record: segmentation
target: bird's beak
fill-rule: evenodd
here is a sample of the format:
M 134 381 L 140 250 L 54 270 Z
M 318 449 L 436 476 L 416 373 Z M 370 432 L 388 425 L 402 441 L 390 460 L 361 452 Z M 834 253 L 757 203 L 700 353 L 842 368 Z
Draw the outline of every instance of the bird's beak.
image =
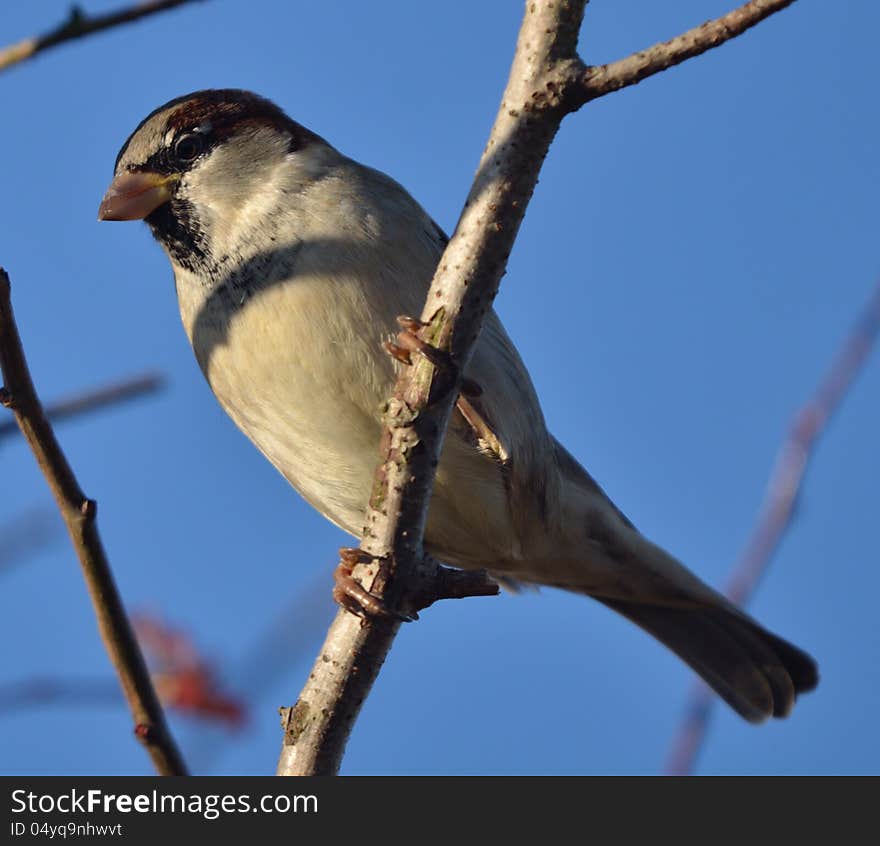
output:
M 150 171 L 135 171 L 118 173 L 111 183 L 100 205 L 98 212 L 98 220 L 126 221 L 143 219 L 171 198 L 175 184 L 180 179 L 178 174 L 164 175 Z

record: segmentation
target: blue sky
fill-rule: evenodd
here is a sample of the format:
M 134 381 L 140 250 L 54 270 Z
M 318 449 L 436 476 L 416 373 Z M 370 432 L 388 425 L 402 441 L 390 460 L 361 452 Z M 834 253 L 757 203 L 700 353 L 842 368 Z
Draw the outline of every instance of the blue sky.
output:
M 392 174 L 449 230 L 453 228 L 504 86 L 520 20 L 521 3 L 453 1 L 442 8 L 407 2 L 322 3 L 216 0 L 64 47 L 2 75 L 0 262 L 13 276 L 15 308 L 35 379 L 44 400 L 150 368 L 167 374 L 168 388 L 156 398 L 65 424 L 58 432 L 87 493 L 100 501 L 100 526 L 126 603 L 186 629 L 249 698 L 250 722 L 239 734 L 171 718 L 196 771 L 256 774 L 273 772 L 280 740 L 276 707 L 294 702 L 333 610 L 328 600 L 335 550 L 348 539 L 306 506 L 220 411 L 200 374 L 180 326 L 169 264 L 143 225 L 98 224 L 95 214 L 120 145 L 144 114 L 174 96 L 203 87 L 244 86 L 267 96 L 349 155 Z M 643 531 L 716 585 L 724 582 L 753 525 L 773 458 L 794 413 L 809 397 L 880 274 L 877 246 L 877 5 L 801 1 L 737 41 L 568 117 L 548 158 L 496 304 L 533 375 L 551 428 Z M 654 773 L 660 771 L 691 681 L 689 670 L 646 635 L 594 602 L 549 590 L 536 594 L 440 604 L 400 634 L 348 747 L 344 773 Z M 876 540 L 880 354 L 872 356 L 819 446 L 794 523 L 750 608 L 763 623 L 815 654 L 823 676 L 818 691 L 800 701 L 791 719 L 755 728 L 719 708 L 699 764 L 700 773 L 877 773 L 880 759 L 880 630 L 875 619 L 880 570 Z M 3 571 L 2 680 L 107 678 L 109 670 L 73 553 L 59 532 L 54 542 Z M 124 708 L 41 707 L 0 715 L 0 771 L 8 773 L 149 773 L 149 760 L 132 738 Z M 590 64 L 612 60 L 726 11 L 733 0 L 683 0 L 677 4 L 596 0 L 588 6 L 581 51 Z M 3 441 L 0 524 L 49 503 L 48 492 L 23 444 Z M 0 42 L 10 42 L 46 29 L 66 15 L 68 2 L 8 4 L 0 18 Z M 276 632 L 273 651 L 259 650 L 269 631 Z M 89 12 L 116 7 L 91 0 Z

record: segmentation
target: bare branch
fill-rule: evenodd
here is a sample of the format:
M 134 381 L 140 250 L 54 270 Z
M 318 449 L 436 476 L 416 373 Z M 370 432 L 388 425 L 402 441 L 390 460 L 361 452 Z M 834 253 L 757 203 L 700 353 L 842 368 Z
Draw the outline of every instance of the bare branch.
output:
M 75 394 L 52 403 L 45 407 L 44 412 L 49 422 L 56 423 L 83 414 L 128 401 L 158 391 L 163 385 L 163 378 L 157 373 L 145 373 L 115 383 L 111 383 L 92 390 Z M 14 420 L 0 421 L 0 442 L 5 437 L 18 434 L 20 430 Z
M 536 2 L 528 0 L 509 79 L 476 176 L 455 232 L 439 262 L 420 321 L 403 320 L 415 336 L 405 345 L 392 344 L 388 351 L 404 363 L 385 410 L 381 459 L 367 511 L 361 549 L 368 563 L 357 564 L 350 575 L 388 608 L 411 616 L 419 604 L 420 584 L 437 583 L 436 563 L 425 557 L 422 543 L 430 493 L 447 425 L 462 386 L 462 378 L 485 315 L 494 298 L 542 164 L 563 118 L 600 93 L 589 96 L 588 82 L 595 69 L 588 69 L 576 53 L 584 2 Z M 284 739 L 277 772 L 281 775 L 336 774 L 351 729 L 401 623 L 392 617 L 373 617 L 362 621 L 342 610 L 334 620 L 308 681 L 295 707 L 282 709 Z M 742 7 L 786 5 L 755 2 Z M 651 66 L 641 76 L 662 68 Z
M 118 685 L 112 678 L 102 679 L 60 679 L 44 677 L 36 677 L 17 681 L 0 683 L 0 715 L 40 706 L 53 705 L 78 705 L 82 706 L 109 705 L 117 706 L 122 704 Z
M 434 580 L 435 563 L 426 559 L 422 546 L 428 501 L 447 423 L 459 393 L 461 378 L 487 310 L 494 297 L 547 150 L 565 113 L 560 100 L 547 88 L 548 76 L 558 71 L 557 60 L 570 61 L 575 54 L 583 4 L 528 3 L 507 86 L 461 218 L 432 280 L 418 335 L 423 342 L 447 353 L 454 367 L 439 370 L 427 355 L 412 355 L 413 366 L 402 368 L 386 410 L 382 459 L 367 512 L 362 547 L 373 562 L 355 567 L 353 575 L 369 590 L 392 606 L 414 611 L 419 582 Z M 281 710 L 284 738 L 278 774 L 332 774 L 337 772 L 352 725 L 401 624 L 393 619 L 372 618 L 363 621 L 342 610 L 333 622 L 310 677 L 294 708 Z
M 196 1 L 194 0 L 152 0 L 135 4 L 127 8 L 101 15 L 88 16 L 78 6 L 74 5 L 67 20 L 55 28 L 40 36 L 27 39 L 0 49 L 0 71 L 29 59 L 44 51 L 61 44 L 93 34 L 161 12 Z
M 880 280 L 872 295 L 813 396 L 795 416 L 787 437 L 778 453 L 755 528 L 725 590 L 726 595 L 738 605 L 746 605 L 769 566 L 782 538 L 791 525 L 801 491 L 803 479 L 816 450 L 817 443 L 833 414 L 840 406 L 849 388 L 865 362 L 880 332 Z M 707 686 L 698 680 L 693 685 L 682 725 L 672 744 L 666 770 L 670 775 L 687 775 L 693 771 L 697 755 L 704 741 L 715 696 Z
M 751 0 L 740 7 L 714 20 L 707 22 L 665 42 L 660 43 L 622 59 L 602 66 L 588 67 L 581 76 L 581 91 L 574 95 L 576 106 L 637 83 L 651 76 L 710 50 L 743 33 L 766 18 L 792 4 L 795 0 Z
M 33 452 L 55 498 L 79 559 L 94 607 L 101 636 L 119 678 L 135 722 L 135 732 L 147 748 L 160 774 L 178 775 L 186 774 L 186 767 L 170 733 L 144 661 L 114 581 L 96 525 L 96 503 L 84 495 L 44 413 L 31 379 L 12 309 L 9 276 L 0 267 L 0 365 L 5 383 L 0 396 L 2 403 L 13 410 L 19 427 Z
M 142 613 L 133 615 L 132 620 L 136 635 L 150 661 L 152 678 L 164 707 L 201 721 L 222 723 L 234 730 L 241 728 L 247 720 L 247 708 L 242 699 L 231 694 L 216 667 L 202 652 L 188 632 L 174 628 L 155 615 Z M 118 682 L 112 678 L 94 679 L 37 676 L 12 682 L 0 683 L 0 714 L 33 706 L 56 705 L 92 705 L 101 704 L 124 705 Z

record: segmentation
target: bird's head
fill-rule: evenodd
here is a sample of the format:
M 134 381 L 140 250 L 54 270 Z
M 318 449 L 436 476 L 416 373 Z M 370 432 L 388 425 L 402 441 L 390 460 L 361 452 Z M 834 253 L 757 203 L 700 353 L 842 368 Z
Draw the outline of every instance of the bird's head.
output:
M 216 263 L 249 238 L 254 231 L 264 229 L 274 209 L 288 196 L 316 179 L 335 151 L 322 139 L 288 117 L 280 108 L 266 99 L 241 89 L 201 90 L 175 99 L 153 111 L 140 123 L 121 148 L 115 164 L 114 177 L 97 211 L 99 220 L 145 220 L 175 263 L 196 272 Z

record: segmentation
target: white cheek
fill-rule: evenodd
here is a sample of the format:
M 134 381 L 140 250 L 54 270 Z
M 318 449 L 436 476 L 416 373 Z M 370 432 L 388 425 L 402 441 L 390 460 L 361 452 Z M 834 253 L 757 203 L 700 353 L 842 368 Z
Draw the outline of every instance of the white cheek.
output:
M 248 254 L 262 248 L 274 235 L 277 212 L 284 202 L 283 194 L 285 158 L 276 150 L 264 150 L 262 155 L 245 157 L 240 149 L 233 148 L 217 149 L 183 179 L 182 187 L 196 208 L 198 218 L 215 250 L 222 254 Z

